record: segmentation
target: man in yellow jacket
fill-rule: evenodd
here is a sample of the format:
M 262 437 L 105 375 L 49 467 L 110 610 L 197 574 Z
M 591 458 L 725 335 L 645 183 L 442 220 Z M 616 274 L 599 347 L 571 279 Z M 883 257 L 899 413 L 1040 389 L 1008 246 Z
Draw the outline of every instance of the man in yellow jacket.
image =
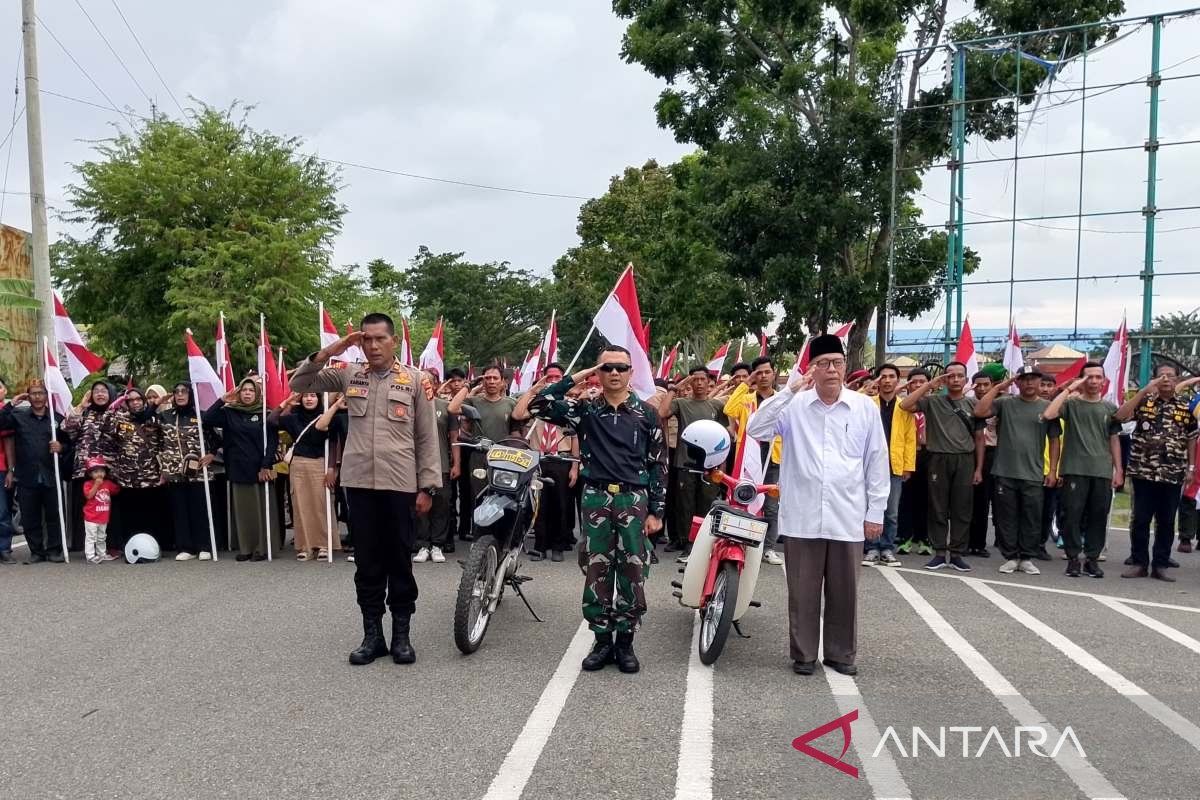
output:
M 900 566 L 900 562 L 893 552 L 897 533 L 900 501 L 903 484 L 916 469 L 917 442 L 917 430 L 914 416 L 900 407 L 898 392 L 900 380 L 899 368 L 891 364 L 884 364 L 877 369 L 875 383 L 878 392 L 873 398 L 880 411 L 890 457 L 891 485 L 884 521 L 883 533 L 876 541 L 866 541 L 866 551 L 862 564 L 866 566 Z
M 740 384 L 730 396 L 725 405 L 724 412 L 736 432 L 739 447 L 746 435 L 748 420 L 760 405 L 775 394 L 776 371 L 770 358 L 762 355 L 751 363 L 751 374 L 748 382 Z M 783 565 L 783 559 L 776 551 L 778 536 L 778 499 L 769 497 L 764 501 L 763 514 L 769 526 L 766 540 L 764 544 L 763 561 L 773 565 Z M 770 484 L 778 482 L 783 440 L 777 436 L 772 443 L 761 443 L 763 461 L 766 466 L 764 472 L 764 483 Z

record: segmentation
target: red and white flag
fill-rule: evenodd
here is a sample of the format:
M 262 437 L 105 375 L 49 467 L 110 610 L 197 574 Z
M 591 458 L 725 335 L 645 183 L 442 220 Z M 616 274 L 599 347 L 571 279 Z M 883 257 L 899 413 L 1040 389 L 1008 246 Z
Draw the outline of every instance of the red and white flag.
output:
M 1010 321 L 1010 327 L 1003 355 L 1002 362 L 1008 372 L 1009 376 L 1015 376 L 1018 370 L 1024 366 L 1023 354 L 1021 347 L 1020 337 L 1015 326 L 1015 322 Z M 1020 394 L 1015 382 L 1009 389 L 1010 394 Z
M 558 362 L 558 336 L 555 309 L 552 313 L 549 327 L 544 338 L 542 350 L 544 357 L 544 363 L 547 364 Z
M 288 375 L 287 368 L 284 359 L 285 348 L 281 347 L 278 350 L 278 368 L 280 395 L 284 400 L 291 395 L 290 379 Z
M 965 318 L 963 324 L 954 359 L 966 365 L 966 378 L 969 383 L 979 369 L 979 361 L 968 318 Z
M 760 486 L 764 480 L 764 467 L 761 453 L 762 449 L 759 441 L 748 435 L 743 427 L 737 443 L 733 473 L 739 481 L 750 482 Z M 748 507 L 749 512 L 756 514 L 760 513 L 765 501 L 765 496 L 760 494 Z
M 644 331 L 636 289 L 632 264 L 629 264 L 619 278 L 613 290 L 606 299 L 594 318 L 596 329 L 609 343 L 626 348 L 630 353 L 632 368 L 630 387 L 642 399 L 649 399 L 655 392 L 654 379 L 646 342 L 643 338 Z
M 767 335 L 763 332 L 760 331 L 760 358 L 769 355 L 769 351 Z
M 807 336 L 797 359 L 797 366 L 795 371 L 799 374 L 803 374 L 808 368 L 810 360 L 810 348 L 812 336 Z M 841 340 L 844 352 L 848 350 L 847 344 L 850 333 L 854 327 L 854 323 L 850 322 L 839 326 L 832 334 Z
M 191 330 L 187 329 L 185 333 L 185 340 L 188 364 L 189 376 L 197 404 L 202 412 L 208 409 L 215 401 L 232 388 L 227 389 L 222 379 L 205 357 L 195 342 Z
M 70 318 L 58 292 L 54 290 L 54 329 L 55 337 L 66 353 L 66 362 L 72 383 L 78 386 L 86 380 L 87 376 L 102 369 L 106 362 L 101 358 L 88 350 L 78 330 Z
M 667 379 L 674 368 L 675 363 L 678 357 L 678 353 L 680 342 L 677 342 L 668 355 L 660 361 L 660 364 L 657 377 L 661 379 Z
M 1124 403 L 1124 398 L 1128 383 L 1129 364 L 1131 355 L 1126 321 L 1124 317 L 1120 326 L 1105 358 L 1103 364 L 1105 377 L 1107 382 L 1104 399 L 1119 407 Z
M 527 352 L 520 367 L 512 372 L 513 374 L 509 389 L 510 395 L 515 396 L 522 394 L 528 387 L 525 382 L 526 367 L 530 362 L 532 356 L 536 365 L 536 356 L 540 350 L 540 345 L 537 351 Z
M 420 357 L 419 368 L 424 369 L 435 369 L 440 380 L 444 380 L 444 350 L 443 321 L 440 317 L 437 322 L 427 345 Z
M 44 365 L 43 380 L 53 412 L 66 417 L 72 409 L 72 394 L 47 340 L 43 340 Z
M 223 312 L 219 317 L 215 340 L 215 354 L 216 372 L 221 377 L 225 392 L 232 391 L 235 386 L 234 377 L 231 362 L 229 345 L 224 326 Z
M 261 379 L 266 405 L 270 408 L 277 408 L 287 396 L 281 396 L 282 390 L 277 363 L 271 347 L 265 324 L 260 324 L 260 340 L 258 348 L 258 373 Z
M 712 359 L 706 364 L 706 368 L 710 375 L 719 378 L 722 372 L 724 364 L 727 358 L 730 347 L 730 342 L 726 342 L 724 345 L 718 348 Z
M 406 319 L 402 317 L 402 337 L 399 357 L 402 364 L 406 366 L 414 366 L 412 347 L 408 324 Z

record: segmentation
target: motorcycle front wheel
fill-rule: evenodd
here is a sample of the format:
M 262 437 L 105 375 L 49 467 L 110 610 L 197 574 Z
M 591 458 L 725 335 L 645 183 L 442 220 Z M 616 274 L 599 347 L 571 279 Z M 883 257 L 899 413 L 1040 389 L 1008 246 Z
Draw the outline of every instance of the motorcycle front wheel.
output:
M 470 654 L 476 651 L 484 639 L 491 617 L 489 609 L 490 599 L 497 581 L 502 579 L 497 573 L 499 559 L 496 539 L 490 535 L 485 535 L 474 541 L 464 566 L 457 594 L 454 616 L 454 636 L 456 645 L 463 654 Z
M 735 563 L 727 561 L 720 566 L 715 579 L 712 593 L 702 612 L 698 642 L 698 652 L 701 662 L 706 665 L 712 665 L 721 654 L 731 628 L 736 607 L 740 580 L 740 573 Z

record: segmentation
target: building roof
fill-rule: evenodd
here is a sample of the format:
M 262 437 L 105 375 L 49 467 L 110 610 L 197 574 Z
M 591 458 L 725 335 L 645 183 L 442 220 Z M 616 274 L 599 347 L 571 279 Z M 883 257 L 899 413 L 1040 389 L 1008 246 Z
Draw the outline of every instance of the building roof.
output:
M 1051 359 L 1076 360 L 1084 356 L 1085 354 L 1064 345 L 1056 343 L 1048 347 L 1042 348 L 1025 356 L 1026 360 L 1039 359 L 1049 360 Z

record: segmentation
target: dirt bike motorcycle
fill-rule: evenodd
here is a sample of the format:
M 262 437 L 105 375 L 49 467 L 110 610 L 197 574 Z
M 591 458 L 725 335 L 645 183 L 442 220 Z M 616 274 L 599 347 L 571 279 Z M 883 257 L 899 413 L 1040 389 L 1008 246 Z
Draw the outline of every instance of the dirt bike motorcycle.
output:
M 778 486 L 739 481 L 716 467 L 725 462 L 729 449 L 729 432 L 716 421 L 703 420 L 690 424 L 680 435 L 680 442 L 686 444 L 692 463 L 703 463 L 708 481 L 724 487 L 726 496 L 715 501 L 704 517 L 693 517 L 690 538 L 693 544 L 681 581 L 672 581 L 675 596 L 683 606 L 697 609 L 700 615 L 698 654 L 702 664 L 713 665 L 722 652 L 732 627 L 745 639 L 738 623 L 750 607 L 760 606 L 753 598 L 762 559 L 761 553 L 768 526 L 767 521 L 748 509 L 762 496 L 778 496 Z
M 486 453 L 486 468 L 477 469 L 473 474 L 477 479 L 488 481 L 477 499 L 473 514 L 474 541 L 465 561 L 460 562 L 463 569 L 457 593 L 453 622 L 455 644 L 462 653 L 471 654 L 479 648 L 507 588 L 511 588 L 521 599 L 535 620 L 541 622 L 522 590 L 522 585 L 533 578 L 518 573 L 525 556 L 525 539 L 532 535 L 540 504 L 541 491 L 545 485 L 553 485 L 553 479 L 542 476 L 540 466 L 545 460 L 573 463 L 575 459 L 540 453 L 534 450 L 522 439 L 510 438 L 497 443 L 482 439 L 474 443 L 460 442 L 455 445 Z

